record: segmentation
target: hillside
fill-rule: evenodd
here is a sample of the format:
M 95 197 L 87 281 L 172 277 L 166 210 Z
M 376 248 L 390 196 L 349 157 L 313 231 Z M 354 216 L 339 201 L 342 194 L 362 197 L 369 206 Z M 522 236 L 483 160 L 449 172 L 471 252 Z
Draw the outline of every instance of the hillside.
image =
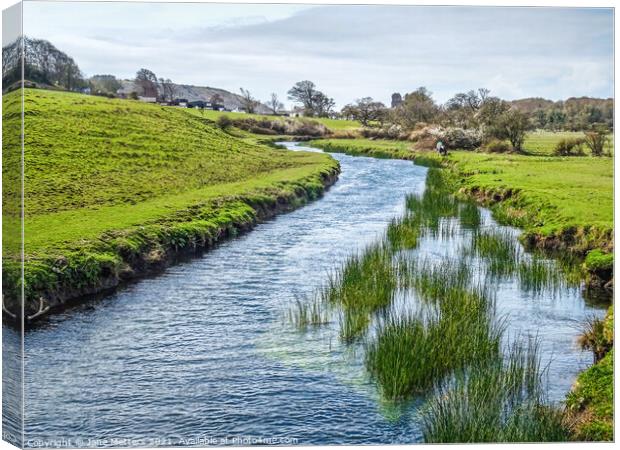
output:
M 305 202 L 319 195 L 327 185 L 334 181 L 338 171 L 338 164 L 329 155 L 286 151 L 241 140 L 223 132 L 210 121 L 181 109 L 145 104 L 138 101 L 112 99 L 62 92 L 26 89 L 25 94 L 25 183 L 27 296 L 32 299 L 42 296 L 54 305 L 78 295 L 95 292 L 169 263 L 171 257 L 180 251 L 207 247 L 223 236 L 251 227 L 256 221 Z M 19 184 L 11 182 L 19 172 L 19 158 L 10 149 L 19 147 L 19 127 L 19 114 L 13 113 L 19 103 L 19 91 L 3 95 L 5 135 L 3 146 L 3 199 L 6 205 L 19 195 Z M 19 247 L 11 240 L 19 234 L 5 235 L 3 272 L 5 295 L 14 299 L 18 273 L 17 255 L 8 249 Z
M 240 95 L 218 88 L 178 84 L 173 84 L 175 98 L 183 98 L 189 101 L 209 101 L 213 96 L 217 94 L 221 96 L 226 109 L 231 110 L 240 109 L 242 106 L 242 99 Z M 132 92 L 136 91 L 133 80 L 121 80 L 122 87 L 120 93 L 128 95 Z M 265 105 L 259 104 L 256 112 L 260 114 L 268 114 L 272 111 Z

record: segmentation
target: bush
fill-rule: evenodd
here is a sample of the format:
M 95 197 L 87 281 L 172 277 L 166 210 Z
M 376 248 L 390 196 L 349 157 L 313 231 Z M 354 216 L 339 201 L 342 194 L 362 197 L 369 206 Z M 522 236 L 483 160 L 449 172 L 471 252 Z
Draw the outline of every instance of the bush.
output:
M 593 156 L 603 156 L 604 147 L 607 141 L 608 135 L 608 130 L 604 128 L 599 128 L 585 133 L 584 141 L 590 150 Z
M 253 118 L 238 118 L 240 119 L 230 120 L 230 124 L 242 130 L 248 131 L 255 134 L 272 135 L 291 135 L 300 136 L 321 137 L 330 134 L 330 130 L 322 124 L 316 121 L 305 119 L 275 119 L 271 120 L 266 118 L 257 119 Z
M 556 145 L 553 152 L 557 156 L 574 156 L 583 155 L 582 145 L 584 144 L 584 138 L 564 138 L 559 141 Z
M 217 122 L 217 126 L 223 130 L 225 130 L 231 126 L 232 126 L 233 122 L 232 121 L 229 117 L 225 115 L 222 115 L 218 117 Z
M 465 149 L 469 150 L 477 148 L 481 145 L 482 139 L 482 135 L 480 131 L 471 129 L 466 129 L 455 127 L 451 127 L 445 128 L 437 126 L 428 126 L 415 130 L 408 135 L 408 139 L 417 143 L 416 148 L 430 150 L 434 149 L 437 141 L 440 140 L 449 148 Z
M 491 153 L 505 153 L 509 152 L 513 149 L 507 142 L 496 139 L 492 139 L 483 146 L 483 151 Z

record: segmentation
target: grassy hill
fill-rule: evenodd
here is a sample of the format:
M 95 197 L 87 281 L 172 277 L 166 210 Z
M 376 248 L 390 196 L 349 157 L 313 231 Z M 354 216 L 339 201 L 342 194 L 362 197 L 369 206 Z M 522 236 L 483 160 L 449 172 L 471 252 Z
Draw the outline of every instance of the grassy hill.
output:
M 236 228 L 246 228 L 259 218 L 318 196 L 338 171 L 337 163 L 328 155 L 286 151 L 235 138 L 217 128 L 211 121 L 182 109 L 156 106 L 128 100 L 113 100 L 71 93 L 40 90 L 25 90 L 25 205 L 27 294 L 60 301 L 69 295 L 68 286 L 80 286 L 77 293 L 96 291 L 103 276 L 116 280 L 142 271 L 149 265 L 148 258 L 160 265 L 176 250 L 204 247 Z M 5 139 L 3 151 L 3 194 L 6 205 L 19 194 L 19 154 L 9 150 L 19 148 L 19 95 L 17 91 L 3 96 Z M 16 233 L 5 235 L 3 275 L 7 289 L 16 287 Z M 15 210 L 5 210 L 5 221 L 15 222 Z

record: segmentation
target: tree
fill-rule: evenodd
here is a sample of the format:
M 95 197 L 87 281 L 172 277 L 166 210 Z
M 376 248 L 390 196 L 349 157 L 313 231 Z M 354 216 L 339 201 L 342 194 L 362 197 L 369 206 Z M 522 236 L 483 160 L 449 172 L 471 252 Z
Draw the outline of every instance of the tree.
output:
M 384 120 L 386 113 L 386 108 L 383 103 L 374 101 L 371 97 L 365 97 L 356 100 L 354 104 L 346 105 L 342 110 L 343 115 L 350 119 L 357 120 L 364 126 L 368 126 L 375 122 L 381 122 Z
M 296 83 L 288 92 L 288 99 L 301 104 L 302 104 L 305 111 L 314 111 L 315 102 L 316 96 L 318 92 L 315 87 L 314 83 L 308 80 L 304 80 Z
M 175 88 L 173 82 L 169 79 L 160 78 L 159 83 L 162 89 L 162 100 L 171 102 L 174 100 L 175 92 Z
M 222 96 L 218 93 L 214 93 L 210 98 L 210 103 L 214 106 L 219 105 L 223 106 L 224 104 L 224 100 Z
M 609 133 L 605 126 L 597 126 L 592 130 L 585 133 L 584 141 L 587 147 L 590 149 L 593 156 L 602 156 L 604 152 L 604 147 L 607 141 Z
M 333 99 L 328 97 L 321 92 L 319 92 L 315 95 L 314 102 L 313 116 L 315 115 L 319 117 L 329 117 L 333 112 L 334 106 L 335 108 L 335 103 Z
M 313 116 L 324 117 L 328 116 L 332 113 L 336 103 L 330 98 L 320 91 L 316 89 L 314 83 L 308 80 L 304 80 L 296 83 L 287 93 L 290 100 L 303 105 L 304 115 L 307 116 Z
M 23 63 L 24 79 L 42 84 L 54 86 L 69 90 L 76 90 L 86 87 L 87 83 L 80 69 L 73 59 L 58 49 L 48 41 L 23 37 L 16 40 L 3 48 L 3 82 L 5 87 L 21 79 L 22 75 L 22 54 L 23 56 Z
M 439 114 L 439 109 L 432 98 L 432 93 L 424 87 L 420 87 L 415 91 L 405 95 L 404 101 L 399 107 L 394 110 L 394 117 L 396 122 L 406 129 L 413 129 L 417 123 L 422 122 L 429 123 Z
M 91 88 L 91 92 L 95 94 L 114 95 L 122 86 L 119 80 L 113 75 L 95 75 L 90 78 L 89 83 Z
M 259 103 L 256 99 L 254 99 L 249 90 L 243 89 L 245 88 L 240 88 L 241 96 L 242 108 L 245 112 L 250 113 L 254 113 Z
M 284 104 L 280 101 L 277 94 L 276 93 L 272 93 L 270 98 L 267 102 L 267 105 L 271 110 L 273 114 L 277 114 L 280 110 L 284 108 Z
M 136 87 L 138 95 L 141 95 L 145 97 L 158 97 L 158 80 L 155 74 L 151 71 L 147 69 L 142 68 L 136 73 L 135 82 Z
M 502 114 L 498 119 L 494 129 L 494 137 L 501 139 L 508 139 L 515 151 L 521 151 L 526 132 L 531 128 L 531 124 L 529 115 L 513 108 Z

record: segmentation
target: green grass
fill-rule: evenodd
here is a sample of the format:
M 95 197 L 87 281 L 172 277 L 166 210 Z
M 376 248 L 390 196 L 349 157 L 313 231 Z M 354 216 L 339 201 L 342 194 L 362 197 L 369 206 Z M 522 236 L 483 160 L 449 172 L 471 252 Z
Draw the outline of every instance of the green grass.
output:
M 193 115 L 215 121 L 221 116 L 226 116 L 232 119 L 241 119 L 248 118 L 273 120 L 278 118 L 278 116 L 257 114 L 250 114 L 239 112 L 229 112 L 206 110 L 201 110 L 193 108 L 188 108 L 184 111 Z M 331 130 L 352 130 L 361 128 L 361 124 L 357 121 L 323 118 L 308 118 L 321 123 Z M 181 109 L 174 107 L 168 107 L 171 109 Z M 286 117 L 282 117 L 283 120 Z
M 603 359 L 580 374 L 574 387 L 567 397 L 567 408 L 574 414 L 572 427 L 573 439 L 577 440 L 598 441 L 613 441 L 613 363 L 613 348 Z
M 393 299 L 398 280 L 398 273 L 393 260 L 393 254 L 388 243 L 382 241 L 369 246 L 359 253 L 349 256 L 345 262 L 330 276 L 327 283 L 321 291 L 321 297 L 325 303 L 340 306 L 343 312 L 341 320 L 341 338 L 345 341 L 350 341 L 359 337 L 364 334 L 371 319 L 371 315 L 375 312 L 390 305 Z
M 571 132 L 565 131 L 559 132 L 539 131 L 535 131 L 527 134 L 523 147 L 524 151 L 533 155 L 553 155 L 555 147 L 560 140 L 565 139 L 584 138 L 584 132 Z M 613 154 L 613 135 L 610 135 L 606 145 L 604 151 Z M 590 152 L 584 144 L 583 150 L 586 153 Z
M 325 177 L 336 174 L 339 164 L 327 155 L 287 151 L 239 139 L 221 131 L 211 123 L 182 109 L 55 91 L 25 90 L 25 239 L 27 293 L 67 287 L 67 283 L 95 283 L 98 276 L 125 271 L 132 258 L 145 253 L 156 262 L 164 257 L 167 249 L 193 248 L 218 239 L 220 235 L 235 232 L 235 226 L 244 226 L 255 221 L 259 210 L 275 206 L 278 200 L 294 204 L 321 194 Z M 19 195 L 19 154 L 9 150 L 19 146 L 19 91 L 3 95 L 5 138 L 3 149 L 3 200 L 6 204 L 4 221 L 18 227 L 12 199 Z M 3 277 L 15 289 L 18 266 L 10 261 L 18 247 L 19 234 L 9 232 L 5 236 Z
M 310 145 L 314 147 L 320 148 L 328 152 L 341 153 L 345 153 L 356 156 L 368 156 L 382 158 L 413 159 L 415 155 L 412 150 L 413 143 L 405 141 L 379 140 L 361 139 L 318 139 L 310 141 Z
M 529 442 L 555 442 L 568 440 L 569 433 L 563 423 L 563 416 L 560 410 L 547 405 L 544 396 L 543 370 L 540 366 L 537 344 L 531 341 L 528 345 L 516 344 L 508 350 L 507 355 L 488 359 L 485 363 L 471 366 L 452 377 L 443 380 L 430 400 L 423 418 L 423 433 L 426 442 L 433 443 Z

